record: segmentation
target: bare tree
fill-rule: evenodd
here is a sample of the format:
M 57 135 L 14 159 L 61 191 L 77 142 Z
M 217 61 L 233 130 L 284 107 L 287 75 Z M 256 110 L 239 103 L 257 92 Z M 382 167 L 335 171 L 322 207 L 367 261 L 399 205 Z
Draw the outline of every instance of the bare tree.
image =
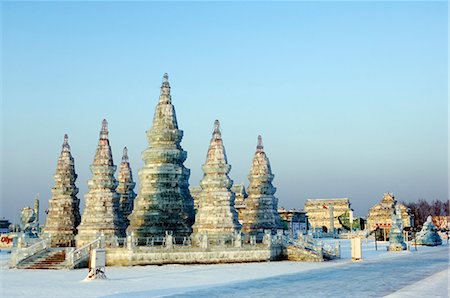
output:
M 420 199 L 415 202 L 401 202 L 408 208 L 409 208 L 411 213 L 414 217 L 414 226 L 421 227 L 426 220 L 429 215 L 434 216 L 449 216 L 449 206 L 450 204 L 448 200 L 446 201 L 435 200 L 430 203 L 424 199 Z

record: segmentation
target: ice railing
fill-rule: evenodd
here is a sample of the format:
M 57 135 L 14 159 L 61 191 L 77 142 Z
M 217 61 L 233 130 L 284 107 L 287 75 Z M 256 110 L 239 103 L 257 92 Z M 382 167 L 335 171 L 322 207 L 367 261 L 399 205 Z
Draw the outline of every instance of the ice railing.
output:
M 126 238 L 117 238 L 116 246 L 128 246 L 131 241 L 132 246 L 166 246 L 171 244 L 176 245 L 187 246 L 191 246 L 192 242 L 191 237 L 172 237 L 172 243 L 169 243 L 170 239 L 166 239 L 169 237 L 128 237 Z
M 129 248 L 140 247 L 168 248 L 185 247 L 190 247 L 194 245 L 201 248 L 218 247 L 232 247 L 239 248 L 241 247 L 283 245 L 283 234 L 279 232 L 275 235 L 271 235 L 270 230 L 264 232 L 263 236 L 259 237 L 257 241 L 256 236 L 248 236 L 246 239 L 242 233 L 236 233 L 233 235 L 225 237 L 210 237 L 206 234 L 199 235 L 195 240 L 191 236 L 187 237 L 178 237 L 172 236 L 169 232 L 163 237 L 136 237 L 133 235 L 129 235 L 124 238 L 118 238 L 106 244 L 111 247 L 125 247 Z
M 90 251 L 94 249 L 101 248 L 102 248 L 103 244 L 103 240 L 101 236 L 95 240 L 75 250 L 68 250 L 66 257 L 67 266 L 70 268 L 73 268 L 81 262 L 89 258 Z
M 340 245 L 338 241 L 335 245 L 329 243 L 325 243 L 321 241 L 314 240 L 311 235 L 305 235 L 299 234 L 297 239 L 288 239 L 289 244 L 301 248 L 308 250 L 318 255 L 324 256 L 327 258 L 340 258 L 341 253 L 340 250 Z
M 13 252 L 11 256 L 10 266 L 12 267 L 16 267 L 19 263 L 27 258 L 43 251 L 50 247 L 51 241 L 50 237 L 46 235 L 38 241 L 31 245 L 27 247 L 22 247 L 21 242 L 21 238 L 19 238 L 19 242 L 18 246 Z
M 287 238 L 288 239 L 288 243 L 289 245 L 293 245 L 298 247 L 313 251 L 320 251 L 322 250 L 322 246 L 320 242 L 318 241 L 314 241 L 314 239 L 309 235 L 305 235 L 299 234 L 297 239 Z
M 335 244 L 337 245 L 331 245 L 333 244 L 326 243 L 322 245 L 322 251 L 324 256 L 330 259 L 340 258 L 341 254 L 340 246 L 339 242 Z

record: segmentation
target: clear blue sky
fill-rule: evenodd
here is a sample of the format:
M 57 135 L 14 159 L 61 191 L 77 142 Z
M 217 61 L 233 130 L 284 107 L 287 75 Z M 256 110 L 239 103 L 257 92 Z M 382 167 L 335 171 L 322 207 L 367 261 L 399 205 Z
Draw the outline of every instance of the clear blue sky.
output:
M 145 131 L 150 128 L 163 73 L 169 72 L 173 99 L 180 128 L 184 131 L 183 148 L 188 151 L 187 167 L 191 169 L 190 185 L 198 185 L 215 118 L 220 120 L 233 181 L 248 185 L 247 177 L 256 145 L 257 135 L 261 133 L 275 176 L 279 206 L 303 208 L 306 198 L 349 197 L 357 216 L 366 216 L 368 209 L 382 198 L 384 192 L 393 192 L 399 200 L 448 199 L 448 108 L 447 93 L 448 71 L 448 11 L 446 2 L 287 2 L 283 3 L 249 2 L 245 3 L 201 2 L 194 3 L 124 2 L 3 2 L 1 6 L 2 31 L 1 198 L 0 215 L 16 221 L 19 208 L 32 204 L 35 193 L 40 193 L 42 209 L 47 207 L 64 133 L 68 133 L 78 175 L 79 197 L 83 204 L 102 119 L 109 120 L 110 136 L 115 162 L 119 164 L 123 146 L 127 145 L 135 179 L 139 168 L 143 165 L 140 155 L 147 146 Z

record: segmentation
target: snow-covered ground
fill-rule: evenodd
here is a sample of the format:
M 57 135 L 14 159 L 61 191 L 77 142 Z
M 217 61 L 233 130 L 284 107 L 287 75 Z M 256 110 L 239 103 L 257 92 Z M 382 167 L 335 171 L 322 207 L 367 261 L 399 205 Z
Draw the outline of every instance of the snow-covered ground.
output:
M 83 281 L 87 274 L 87 269 L 71 270 L 27 270 L 7 269 L 7 263 L 10 255 L 2 252 L 0 256 L 1 297 L 149 297 L 168 296 L 191 297 L 278 297 L 282 296 L 323 297 L 379 297 L 390 295 L 389 297 L 448 297 L 449 289 L 448 273 L 449 268 L 448 257 L 448 246 L 430 247 L 418 247 L 418 251 L 386 252 L 386 243 L 379 243 L 377 252 L 373 242 L 363 242 L 363 261 L 353 263 L 350 259 L 349 241 L 341 239 L 342 259 L 335 261 L 319 263 L 308 263 L 284 261 L 278 262 L 208 265 L 181 265 L 126 267 L 108 267 L 106 271 L 107 280 Z
M 450 278 L 449 271 L 450 270 L 446 269 L 427 278 L 421 280 L 411 285 L 405 287 L 391 294 L 386 296 L 390 298 L 407 297 L 449 297 L 449 286 Z

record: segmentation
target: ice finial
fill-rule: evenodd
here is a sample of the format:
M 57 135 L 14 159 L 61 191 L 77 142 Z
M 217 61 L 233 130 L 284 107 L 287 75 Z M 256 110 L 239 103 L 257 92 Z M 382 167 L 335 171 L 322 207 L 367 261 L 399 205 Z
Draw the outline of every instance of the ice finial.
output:
M 108 137 L 108 123 L 106 119 L 103 119 L 102 123 L 102 127 L 100 133 L 100 138 L 105 139 L 109 138 Z
M 214 129 L 213 134 L 214 138 L 220 138 L 221 134 L 220 128 L 220 124 L 219 120 L 215 120 L 214 125 Z
M 124 147 L 123 151 L 122 162 L 129 162 L 127 147 Z
M 258 135 L 257 150 L 257 152 L 263 152 L 264 149 L 261 135 Z
M 169 78 L 167 73 L 166 72 L 163 76 L 163 81 L 161 87 L 161 91 L 160 102 L 170 103 L 170 89 Z
M 68 143 L 68 136 L 66 133 L 64 136 L 64 141 L 62 147 L 62 151 L 63 151 L 67 152 L 70 151 L 70 145 Z

